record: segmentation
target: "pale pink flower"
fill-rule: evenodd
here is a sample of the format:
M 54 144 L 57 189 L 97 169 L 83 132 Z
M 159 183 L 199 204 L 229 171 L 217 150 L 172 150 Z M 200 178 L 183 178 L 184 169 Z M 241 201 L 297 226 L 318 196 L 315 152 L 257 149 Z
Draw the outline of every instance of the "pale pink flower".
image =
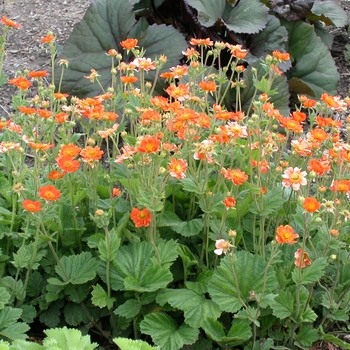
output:
M 296 191 L 300 189 L 300 186 L 304 186 L 307 185 L 307 181 L 306 177 L 307 173 L 306 171 L 301 171 L 301 169 L 297 167 L 290 167 L 288 168 L 287 168 L 282 176 L 284 178 L 282 182 L 283 186 L 288 187 L 292 187 L 292 189 Z
M 220 239 L 218 240 L 216 240 L 215 245 L 216 249 L 214 251 L 215 254 L 218 255 L 222 255 L 223 253 L 225 254 L 229 251 L 231 247 L 235 247 L 231 244 L 230 244 L 228 240 Z

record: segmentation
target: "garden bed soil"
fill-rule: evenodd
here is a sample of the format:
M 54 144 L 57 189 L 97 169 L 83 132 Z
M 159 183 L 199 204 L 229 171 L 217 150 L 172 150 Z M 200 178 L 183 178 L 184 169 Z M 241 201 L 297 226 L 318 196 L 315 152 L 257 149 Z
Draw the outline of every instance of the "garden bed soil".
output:
M 56 43 L 62 47 L 72 31 L 75 24 L 81 20 L 90 4 L 91 0 L 0 0 L 0 16 L 4 15 L 22 25 L 21 30 L 12 30 L 8 38 L 7 53 L 4 65 L 4 70 L 9 78 L 13 78 L 17 71 L 30 70 L 46 70 L 50 71 L 50 53 L 41 43 L 40 38 L 47 35 L 50 30 L 57 36 Z M 331 52 L 336 64 L 340 77 L 339 87 L 337 91 L 340 96 L 345 97 L 349 95 L 350 81 L 350 63 L 345 58 L 346 45 L 350 44 L 349 35 L 345 29 L 335 28 L 331 30 L 334 37 L 334 42 Z M 14 87 L 6 85 L 0 88 L 0 117 L 9 117 L 11 113 L 11 96 L 17 91 Z M 317 342 L 311 348 L 311 350 L 332 350 L 341 349 L 339 346 L 325 342 Z M 350 13 L 350 1 L 339 1 L 346 11 Z M 350 335 L 345 334 L 338 336 L 343 340 L 350 343 Z

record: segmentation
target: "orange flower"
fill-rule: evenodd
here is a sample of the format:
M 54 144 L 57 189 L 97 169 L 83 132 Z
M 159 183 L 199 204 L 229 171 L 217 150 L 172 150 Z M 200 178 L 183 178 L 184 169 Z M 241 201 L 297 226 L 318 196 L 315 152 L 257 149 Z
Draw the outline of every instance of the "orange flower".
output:
M 52 114 L 51 111 L 43 109 L 39 109 L 38 111 L 37 109 L 37 114 L 40 116 L 45 119 L 50 118 Z
M 170 70 L 174 75 L 174 78 L 178 78 L 177 79 L 183 76 L 188 74 L 188 66 L 184 65 L 178 65 L 175 67 L 171 67 Z
M 121 190 L 118 188 L 113 188 L 112 191 L 112 196 L 115 197 L 119 196 L 121 194 Z
M 308 174 L 304 171 L 301 171 L 301 169 L 297 167 L 293 168 L 294 167 L 291 167 L 287 168 L 282 176 L 284 178 L 282 182 L 283 186 L 287 187 L 291 187 L 296 191 L 300 189 L 300 186 L 304 186 L 307 185 L 307 181 L 305 177 Z
M 223 202 L 226 207 L 228 208 L 232 208 L 236 206 L 236 200 L 232 197 L 226 197 Z
M 121 78 L 120 78 L 122 83 L 127 84 L 127 83 L 130 84 L 134 83 L 139 79 L 135 76 L 121 76 Z
M 35 150 L 40 150 L 45 151 L 49 149 L 54 147 L 56 145 L 52 144 L 46 144 L 42 143 L 28 142 L 29 146 Z
M 308 165 L 308 169 L 310 172 L 313 171 L 318 175 L 321 176 L 330 171 L 331 169 L 329 160 L 326 159 L 322 160 L 311 159 Z
M 61 113 L 57 113 L 54 118 L 57 123 L 63 123 L 68 120 L 68 114 L 67 114 L 63 112 L 59 112 Z
M 166 91 L 170 97 L 171 97 L 178 100 L 179 101 L 184 101 L 184 100 L 189 98 L 189 93 L 190 89 L 189 85 L 181 84 L 177 85 L 179 86 L 172 85 L 167 88 Z
M 294 263 L 296 267 L 301 268 L 305 268 L 307 264 L 308 265 L 311 265 L 312 263 L 307 253 L 300 248 L 295 252 L 294 258 L 295 256 L 295 261 Z
M 293 228 L 291 226 L 287 225 L 280 225 L 276 230 L 276 236 L 275 238 L 278 243 L 283 244 L 293 244 L 297 243 L 296 239 L 300 236 L 299 235 L 295 233 Z
M 57 99 L 63 99 L 68 97 L 69 95 L 69 94 L 58 92 L 56 93 L 54 93 L 54 97 Z
M 71 144 L 62 145 L 59 152 L 58 157 L 67 156 L 73 157 L 73 158 L 79 155 L 81 151 L 81 148 L 74 144 L 70 143 Z M 57 162 L 57 159 L 56 160 Z
M 130 38 L 120 42 L 121 45 L 124 49 L 128 50 L 132 49 L 136 47 L 138 43 L 138 39 Z
M 31 115 L 35 113 L 36 113 L 36 109 L 31 107 L 21 106 L 19 106 L 18 109 L 21 113 L 29 115 Z
M 56 170 L 54 170 L 50 172 L 47 177 L 49 179 L 54 180 L 62 178 L 67 173 L 63 172 L 60 172 Z
M 307 134 L 308 139 L 314 142 L 322 142 L 328 139 L 329 137 L 329 135 L 323 129 L 319 128 L 316 128 L 311 131 L 311 132 Z
M 301 156 L 310 156 L 312 153 L 312 147 L 311 143 L 307 140 L 303 139 L 298 139 L 300 140 L 293 140 L 291 141 L 291 145 L 295 151 L 295 152 Z
M 64 155 L 56 159 L 58 167 L 65 172 L 72 173 L 78 170 L 80 166 L 80 162 L 72 157 L 67 155 Z
M 26 90 L 33 85 L 32 84 L 32 83 L 24 77 L 20 76 L 19 77 L 12 79 L 8 81 L 9 84 L 14 85 L 20 89 L 22 90 Z
M 53 35 L 48 35 L 46 36 L 41 38 L 41 42 L 44 43 L 49 43 L 54 41 L 55 40 L 55 36 Z
M 131 220 L 132 220 L 137 228 L 142 227 L 148 227 L 152 219 L 152 215 L 147 208 L 145 208 L 141 210 L 137 208 L 133 208 L 130 215 Z
M 47 201 L 55 201 L 59 199 L 61 195 L 61 193 L 55 186 L 51 185 L 45 185 L 47 186 L 42 186 L 39 190 L 39 197 Z
M 227 44 L 226 46 L 230 51 L 232 55 L 233 56 L 238 59 L 244 59 L 248 53 L 248 51 L 244 49 L 242 49 L 242 45 L 233 45 Z
M 197 39 L 193 38 L 189 41 L 191 45 L 206 46 L 213 46 L 213 41 L 210 40 L 210 38 L 202 39 Z
M 330 233 L 333 237 L 337 237 L 339 234 L 339 230 L 333 229 L 332 230 L 331 228 Z
M 187 167 L 188 165 L 186 160 L 180 159 L 171 158 L 170 161 L 169 167 L 168 168 L 170 176 L 174 177 L 178 179 L 185 178 L 186 176 L 185 172 L 187 169 Z
M 330 189 L 331 191 L 348 192 L 350 191 L 350 180 L 334 180 L 331 185 Z
M 318 211 L 321 206 L 321 204 L 316 198 L 310 197 L 306 197 L 303 203 L 303 208 L 308 212 L 313 213 L 317 211 Z
M 0 21 L 3 24 L 9 27 L 17 28 L 21 28 L 21 25 L 9 19 L 5 16 L 2 16 L 2 17 Z
M 215 82 L 211 81 L 200 81 L 202 82 L 198 82 L 200 83 L 198 84 L 201 89 L 207 91 L 212 92 L 216 91 L 217 86 Z
M 337 96 L 333 96 L 326 94 L 328 93 L 323 93 L 321 96 L 320 100 L 324 101 L 327 106 L 332 109 L 337 110 L 345 110 L 347 106 L 347 103 L 344 101 L 340 99 L 341 98 Z
M 221 174 L 224 175 L 225 178 L 231 181 L 236 185 L 240 185 L 244 183 L 244 182 L 248 180 L 248 175 L 244 172 L 239 169 L 228 169 L 222 168 L 221 170 Z
M 155 153 L 159 151 L 161 142 L 160 141 L 157 137 L 148 135 L 147 135 L 143 137 L 140 143 L 137 148 L 137 151 L 141 153 Z
M 41 202 L 37 201 L 28 200 L 24 200 L 22 203 L 22 205 L 24 208 L 26 210 L 30 212 L 38 212 L 42 210 L 41 206 Z
M 37 78 L 44 77 L 48 76 L 48 72 L 45 70 L 41 71 L 32 71 L 27 73 L 27 76 L 31 78 Z
M 274 57 L 280 61 L 285 61 L 290 60 L 290 54 L 288 53 L 283 53 L 279 51 L 276 50 L 272 52 L 273 57 Z
M 298 111 L 294 111 L 291 115 L 292 119 L 298 121 L 296 122 L 301 122 L 305 121 L 307 117 L 305 113 Z
M 83 161 L 86 162 L 91 163 L 89 162 L 95 161 L 101 159 L 101 158 L 104 153 L 98 146 L 93 147 L 89 146 L 88 146 L 80 152 L 80 155 L 83 157 Z
M 301 95 L 300 97 L 299 95 L 299 101 L 302 103 L 303 107 L 307 108 L 311 108 L 315 106 L 316 104 L 316 100 L 310 99 L 306 96 L 305 95 Z
M 157 122 L 161 121 L 161 116 L 159 112 L 152 109 L 147 109 L 142 113 L 140 117 L 142 126 L 143 125 L 149 125 L 153 123 L 151 122 Z
M 297 133 L 302 133 L 303 131 L 303 126 L 297 121 L 293 119 L 289 118 L 282 117 L 278 119 L 282 127 L 283 127 L 290 131 Z

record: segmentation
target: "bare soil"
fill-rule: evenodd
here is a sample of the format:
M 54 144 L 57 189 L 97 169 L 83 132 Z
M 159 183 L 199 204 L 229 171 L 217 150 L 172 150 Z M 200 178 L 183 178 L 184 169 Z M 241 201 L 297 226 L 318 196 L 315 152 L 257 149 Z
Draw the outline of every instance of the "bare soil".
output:
M 22 25 L 21 30 L 13 30 L 8 37 L 7 54 L 5 61 L 4 68 L 5 72 L 9 78 L 15 77 L 17 71 L 30 70 L 41 70 L 45 69 L 50 71 L 50 54 L 41 43 L 40 38 L 47 35 L 50 31 L 57 36 L 56 42 L 59 46 L 63 46 L 73 29 L 75 24 L 79 22 L 83 17 L 86 10 L 89 6 L 92 0 L 0 0 L 0 16 L 4 15 Z M 346 45 L 350 43 L 349 36 L 346 29 L 335 28 L 331 30 L 334 37 L 334 41 L 331 53 L 335 60 L 338 71 L 340 75 L 340 80 L 338 88 L 338 94 L 343 97 L 349 96 L 350 86 L 350 62 L 346 60 L 344 54 L 346 50 Z M 11 112 L 11 97 L 16 91 L 14 87 L 6 85 L 0 88 L 0 117 L 8 117 Z M 311 348 L 311 350 L 332 350 L 341 349 L 339 346 L 325 342 L 317 342 Z M 339 1 L 345 10 L 350 14 L 350 1 Z M 339 337 L 348 342 L 349 335 L 344 335 Z

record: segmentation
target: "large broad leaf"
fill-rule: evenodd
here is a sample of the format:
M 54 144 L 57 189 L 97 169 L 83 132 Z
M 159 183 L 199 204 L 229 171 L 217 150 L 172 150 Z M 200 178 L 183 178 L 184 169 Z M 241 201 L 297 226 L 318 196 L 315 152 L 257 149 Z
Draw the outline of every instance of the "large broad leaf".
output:
M 96 270 L 98 265 L 98 260 L 92 257 L 91 253 L 87 252 L 82 252 L 81 254 L 75 255 L 65 256 L 61 258 L 61 264 L 55 268 L 56 273 L 61 277 L 62 281 L 56 278 L 49 278 L 48 282 L 54 285 L 66 285 L 70 283 L 80 285 L 78 284 L 83 284 L 95 278 L 96 274 Z
M 173 307 L 184 311 L 185 321 L 187 324 L 194 328 L 199 328 L 204 320 L 210 317 L 217 318 L 221 315 L 221 311 L 217 305 L 213 301 L 206 299 L 204 295 L 197 294 L 197 293 L 187 289 L 167 289 L 159 292 L 157 296 L 156 301 L 161 305 L 168 303 Z
M 238 33 L 253 34 L 258 32 L 266 26 L 267 20 L 267 16 L 269 9 L 264 5 L 257 0 L 240 0 L 237 6 L 234 7 L 228 16 L 225 20 L 226 25 L 229 30 Z
M 317 282 L 323 275 L 325 271 L 324 271 L 327 265 L 327 259 L 325 258 L 318 258 L 318 259 L 314 261 L 311 265 L 306 267 L 303 269 L 299 270 L 299 268 L 294 268 L 294 269 L 292 273 L 292 277 L 293 281 L 297 284 L 307 284 Z
M 217 21 L 218 19 L 222 17 L 225 8 L 226 0 L 217 0 L 213 1 L 209 0 L 185 0 L 188 4 L 197 10 L 199 23 L 200 22 L 202 26 L 208 27 L 213 26 Z
M 298 79 L 312 89 L 317 99 L 320 98 L 321 94 L 325 91 L 331 94 L 336 94 L 336 90 L 339 78 L 339 76 L 334 62 L 327 47 L 323 44 L 320 38 L 315 34 L 313 26 L 300 21 L 296 22 L 283 22 L 289 33 L 289 46 L 288 50 L 291 55 L 294 66 L 287 74 L 289 79 L 294 78 Z
M 141 292 L 149 292 L 164 288 L 172 281 L 173 277 L 169 269 L 172 262 L 177 258 L 178 254 L 176 251 L 177 244 L 171 240 L 165 244 L 161 242 L 158 248 L 159 250 L 158 256 L 150 242 L 142 242 L 131 244 L 127 246 L 122 246 L 119 251 L 118 256 L 115 260 L 111 262 L 110 269 L 110 277 L 112 290 L 129 290 Z M 102 279 L 105 279 L 105 263 L 101 262 L 99 272 Z M 168 249 L 170 245 L 174 246 L 172 250 Z M 159 265 L 158 258 L 161 260 Z
M 65 70 L 61 90 L 80 97 L 101 94 L 101 87 L 97 82 L 93 83 L 83 77 L 90 75 L 91 68 L 97 70 L 100 76 L 99 81 L 105 91 L 111 84 L 111 59 L 105 53 L 110 49 L 115 49 L 124 55 L 124 60 L 130 59 L 121 47 L 120 42 L 128 38 L 137 36 L 139 40 L 139 46 L 146 50 L 146 56 L 152 59 L 163 54 L 167 55 L 167 62 L 162 69 L 166 70 L 177 64 L 182 56 L 182 51 L 186 48 L 187 44 L 183 36 L 173 27 L 162 25 L 156 25 L 148 26 L 147 22 L 143 20 L 136 22 L 130 1 L 120 0 L 95 0 L 88 9 L 83 19 L 74 29 L 58 59 L 67 59 L 69 63 L 69 68 Z M 63 68 L 56 64 L 55 78 L 58 83 Z
M 140 328 L 142 333 L 147 334 L 151 336 L 153 341 L 163 350 L 176 350 L 182 348 L 186 344 L 192 344 L 197 340 L 198 336 L 198 329 L 192 328 L 185 324 L 183 324 L 179 327 L 171 317 L 165 314 L 161 313 L 154 313 L 148 314 L 140 324 Z
M 272 292 L 275 287 L 277 280 L 275 272 L 271 266 L 267 267 L 267 264 L 262 257 L 243 251 L 239 251 L 232 256 L 226 255 L 222 260 L 220 265 L 213 274 L 208 290 L 214 302 L 216 302 L 223 311 L 232 312 L 238 312 L 244 304 L 249 301 L 251 292 L 260 293 L 264 292 L 266 294 Z
M 312 13 L 320 17 L 320 20 L 322 20 L 328 25 L 334 25 L 338 27 L 344 27 L 348 22 L 348 18 L 347 14 L 338 2 L 330 0 L 321 0 L 323 1 L 317 0 L 319 1 L 315 1 L 311 10 Z
M 286 48 L 286 45 L 288 41 L 288 33 L 285 27 L 281 25 L 279 19 L 271 15 L 268 15 L 267 18 L 268 19 L 266 27 L 262 31 L 257 34 L 252 36 L 250 44 L 248 49 L 250 53 L 257 57 L 262 57 L 268 54 L 271 54 L 272 51 L 277 50 L 281 51 Z
M 220 343 L 224 343 L 228 346 L 233 347 L 240 345 L 247 341 L 252 337 L 252 333 L 250 325 L 250 322 L 246 320 L 234 319 L 230 330 L 226 336 L 222 323 L 212 317 L 203 321 L 202 327 L 206 333 L 215 341 Z
M 133 340 L 126 338 L 119 338 L 121 337 L 113 339 L 113 340 L 119 347 L 122 350 L 146 350 L 159 349 L 159 347 L 154 347 L 150 345 L 144 341 L 140 340 Z

